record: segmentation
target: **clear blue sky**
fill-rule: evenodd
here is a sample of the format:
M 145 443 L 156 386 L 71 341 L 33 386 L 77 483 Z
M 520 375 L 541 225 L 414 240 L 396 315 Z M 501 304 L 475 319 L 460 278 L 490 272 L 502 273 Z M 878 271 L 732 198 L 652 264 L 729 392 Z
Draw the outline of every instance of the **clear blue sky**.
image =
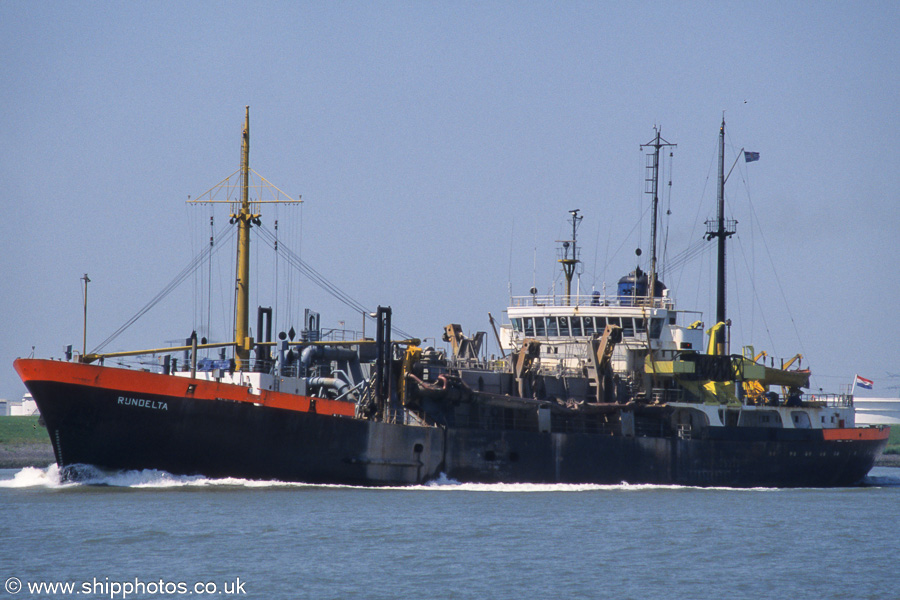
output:
M 729 303 L 735 348 L 746 342 L 782 358 L 803 352 L 815 386 L 835 391 L 856 373 L 875 380 L 874 395 L 897 396 L 900 323 L 892 302 L 900 296 L 900 208 L 896 182 L 900 161 L 893 144 L 900 139 L 900 6 L 895 2 L 565 2 L 317 2 L 7 2 L 0 3 L 4 127 L 0 135 L 0 176 L 6 201 L 0 232 L 5 271 L 1 280 L 0 397 L 15 399 L 25 392 L 11 366 L 16 356 L 60 356 L 65 344 L 82 345 L 82 274 L 91 275 L 88 350 L 121 325 L 180 270 L 208 239 L 208 209 L 184 205 L 239 167 L 240 133 L 245 105 L 251 105 L 251 166 L 282 189 L 306 200 L 302 209 L 279 208 L 277 215 L 288 246 L 366 306 L 392 305 L 396 324 L 418 337 L 439 337 L 444 323 L 461 322 L 465 331 L 488 330 L 487 312 L 501 318 L 510 295 L 550 289 L 556 276 L 555 241 L 565 234 L 568 209 L 582 209 L 583 289 L 611 285 L 635 266 L 634 247 L 648 248 L 641 152 L 658 124 L 674 150 L 666 252 L 672 257 L 702 237 L 704 219 L 714 216 L 716 136 L 723 109 L 727 120 L 729 165 L 740 148 L 761 152 L 761 161 L 736 167 L 727 189 L 729 215 L 741 223 L 730 252 Z M 186 337 L 204 311 L 203 281 L 194 278 L 106 350 L 156 346 Z M 279 330 L 298 323 L 303 307 L 317 308 L 326 327 L 358 328 L 362 318 L 302 280 L 280 275 Z M 713 312 L 711 251 L 663 275 L 681 308 Z M 213 270 L 223 273 L 209 337 L 229 337 L 231 248 L 219 253 Z M 276 304 L 265 290 L 274 279 L 260 257 L 253 304 Z M 271 230 L 276 214 L 262 216 Z M 220 210 L 216 230 L 228 219 Z

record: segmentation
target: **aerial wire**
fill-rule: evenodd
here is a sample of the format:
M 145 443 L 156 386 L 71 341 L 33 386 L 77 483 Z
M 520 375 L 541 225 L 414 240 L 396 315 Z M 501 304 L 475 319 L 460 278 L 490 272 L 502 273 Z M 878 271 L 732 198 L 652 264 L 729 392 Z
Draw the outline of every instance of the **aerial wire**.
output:
M 134 315 L 124 324 L 95 348 L 91 353 L 96 354 L 115 339 L 174 290 L 189 277 L 195 273 L 198 268 L 202 265 L 207 255 L 211 251 L 207 248 L 206 248 L 197 255 L 158 293 Z M 225 226 L 224 231 L 231 229 L 230 226 Z

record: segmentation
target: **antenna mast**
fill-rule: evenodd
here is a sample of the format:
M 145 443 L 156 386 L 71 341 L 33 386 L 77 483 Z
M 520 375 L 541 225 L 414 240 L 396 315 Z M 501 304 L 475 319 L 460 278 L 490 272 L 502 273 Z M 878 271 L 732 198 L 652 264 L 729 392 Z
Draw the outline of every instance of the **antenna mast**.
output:
M 723 114 L 719 137 L 718 174 L 717 199 L 717 217 L 716 221 L 707 220 L 707 240 L 718 237 L 717 286 L 717 300 L 716 323 L 726 323 L 726 239 L 735 233 L 737 221 L 733 220 L 726 220 L 724 205 L 724 186 L 725 180 L 724 159 L 725 122 Z M 716 332 L 716 354 L 721 355 L 726 354 L 724 328 L 719 328 Z
M 560 240 L 562 246 L 559 252 L 559 257 L 558 262 L 562 264 L 564 274 L 566 278 L 566 305 L 571 305 L 571 283 L 575 270 L 576 266 L 580 261 L 578 257 L 580 249 L 577 248 L 576 236 L 577 228 L 584 216 L 579 216 L 580 209 L 575 209 L 568 212 L 572 215 L 570 221 L 572 224 L 572 240 Z M 571 255 L 569 251 L 571 246 Z
M 641 145 L 641 149 L 650 147 L 655 150 L 651 153 L 647 154 L 646 165 L 647 172 L 645 193 L 652 195 L 651 257 L 650 274 L 647 296 L 652 299 L 655 295 L 657 276 L 657 242 L 658 208 L 659 155 L 661 147 L 676 147 L 676 144 L 672 144 L 661 138 L 660 129 L 655 127 L 656 134 L 654 139 L 649 143 Z

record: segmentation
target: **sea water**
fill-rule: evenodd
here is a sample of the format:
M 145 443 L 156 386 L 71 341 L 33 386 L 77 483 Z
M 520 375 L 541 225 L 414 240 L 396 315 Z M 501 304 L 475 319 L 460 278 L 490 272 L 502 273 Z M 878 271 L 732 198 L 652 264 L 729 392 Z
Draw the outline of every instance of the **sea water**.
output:
M 900 468 L 875 468 L 863 487 L 834 489 L 714 489 L 637 485 L 473 485 L 444 480 L 413 488 L 359 488 L 175 476 L 160 472 L 93 473 L 82 483 L 62 483 L 55 465 L 44 469 L 0 470 L 0 598 L 162 598 L 215 597 L 340 599 L 493 598 L 575 598 L 758 599 L 900 598 L 897 558 L 900 542 Z

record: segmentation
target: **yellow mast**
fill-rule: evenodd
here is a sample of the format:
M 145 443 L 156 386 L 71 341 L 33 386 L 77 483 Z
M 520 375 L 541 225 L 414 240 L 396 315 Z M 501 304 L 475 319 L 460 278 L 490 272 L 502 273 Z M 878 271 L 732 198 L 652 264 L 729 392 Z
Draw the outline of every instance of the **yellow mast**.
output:
M 249 195 L 251 171 L 249 164 L 249 106 L 246 106 L 242 136 L 241 165 L 240 169 L 196 199 L 188 199 L 189 204 L 229 203 L 231 207 L 231 224 L 238 224 L 238 238 L 236 252 L 235 311 L 234 341 L 226 345 L 233 345 L 235 349 L 235 370 L 243 370 L 249 367 L 250 352 L 256 344 L 254 339 L 249 337 L 250 301 L 250 230 L 253 225 L 261 225 L 260 214 L 252 211 L 261 204 L 298 204 L 302 202 L 300 196 L 295 200 L 262 177 L 257 174 L 261 181 L 259 188 L 261 194 L 264 188 L 272 190 L 272 199 L 255 198 L 251 204 Z M 232 177 L 239 172 L 240 176 L 241 197 L 240 204 L 230 198 L 230 191 L 234 189 L 230 183 Z M 224 200 L 215 199 L 216 193 L 222 189 L 229 190 L 228 198 Z M 201 347 L 216 347 L 211 345 L 201 345 Z M 91 355 L 95 359 L 101 355 Z
M 238 225 L 237 261 L 236 276 L 236 303 L 234 337 L 236 370 L 240 370 L 248 359 L 254 342 L 249 336 L 249 296 L 250 274 L 250 228 L 255 219 L 258 223 L 259 215 L 251 213 L 249 195 L 249 106 L 246 106 L 245 120 L 242 135 L 241 174 L 242 197 L 240 211 L 230 216 Z

